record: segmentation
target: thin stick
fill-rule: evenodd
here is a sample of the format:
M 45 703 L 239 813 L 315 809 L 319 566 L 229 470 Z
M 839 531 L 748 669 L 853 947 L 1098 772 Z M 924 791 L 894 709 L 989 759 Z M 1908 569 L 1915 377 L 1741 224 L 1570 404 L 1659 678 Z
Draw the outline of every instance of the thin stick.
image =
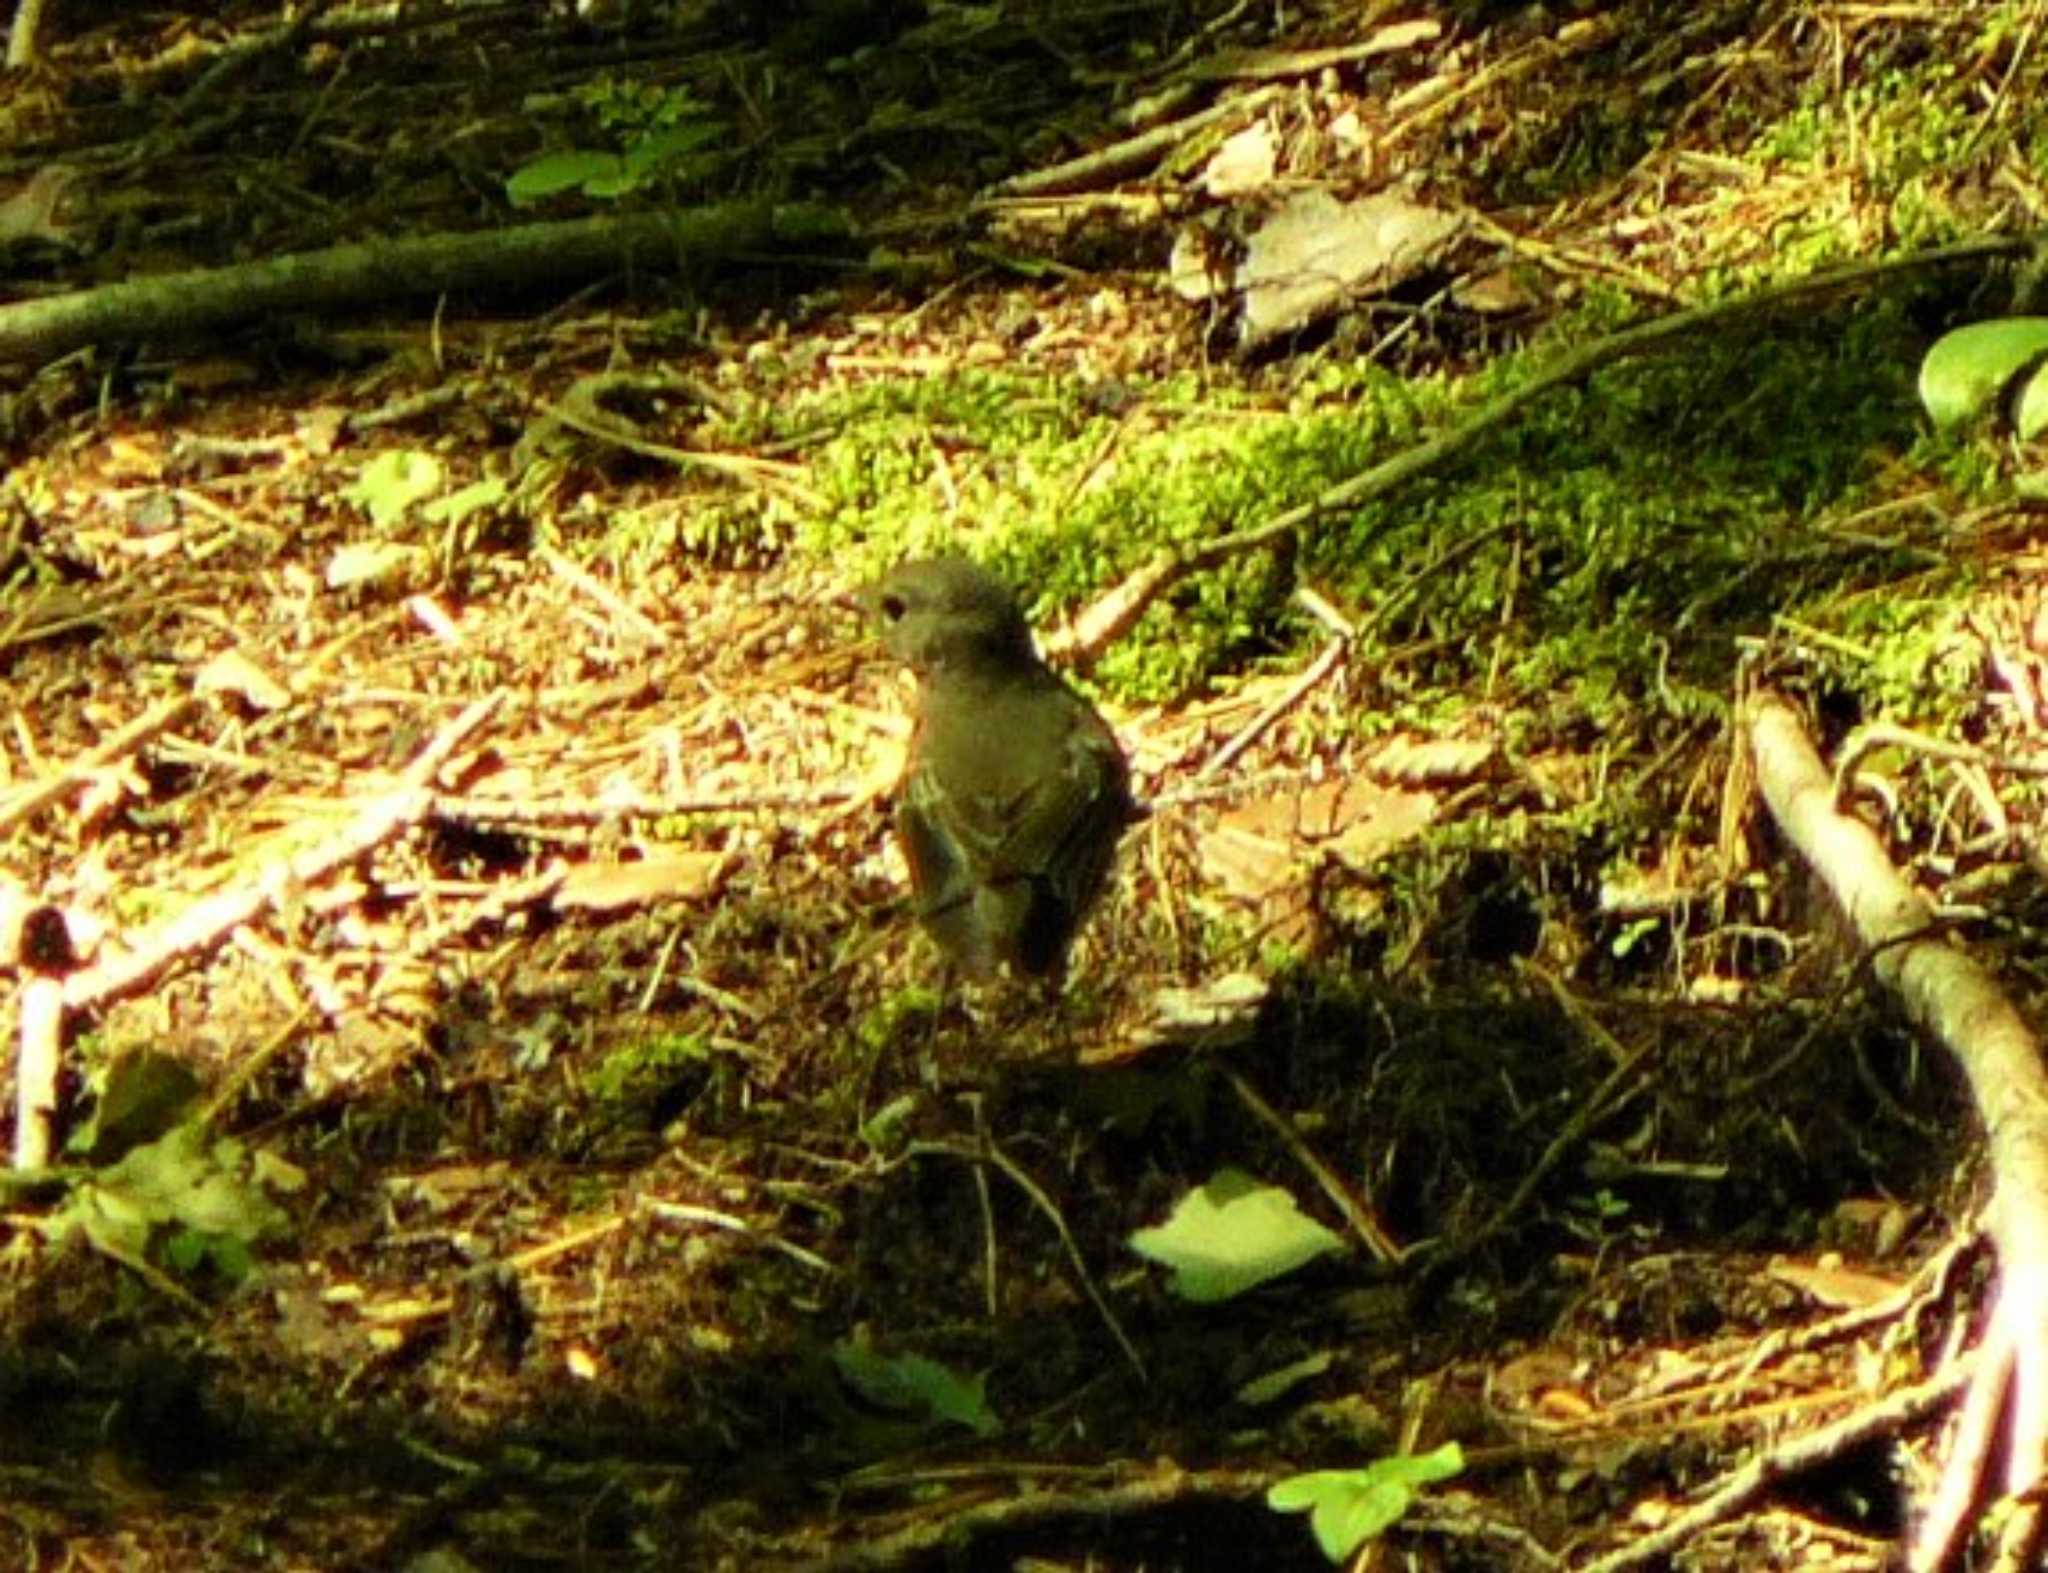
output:
M 1929 1381 L 1896 1392 L 1882 1402 L 1864 1407 L 1830 1424 L 1759 1454 L 1725 1477 L 1706 1498 L 1629 1545 L 1584 1565 L 1578 1573 L 1613 1573 L 1663 1560 L 1693 1537 L 1752 1502 L 1775 1482 L 1840 1457 L 1867 1440 L 1893 1434 L 1911 1422 L 1944 1407 L 1976 1374 L 1974 1357 L 1967 1357 Z
M 770 812 L 829 808 L 862 798 L 863 792 L 856 786 L 825 787 L 804 791 L 757 791 L 720 796 L 533 799 L 479 795 L 441 797 L 435 810 L 449 818 L 472 823 L 525 825 L 598 823 L 613 822 L 630 816 L 655 818 L 723 813 Z
M 626 600 L 555 548 L 543 543 L 536 548 L 537 555 L 559 577 L 633 629 L 644 640 L 660 649 L 666 649 L 670 642 L 665 632 Z
M 1215 754 L 1197 775 L 1197 781 L 1209 781 L 1226 769 L 1269 728 L 1298 705 L 1342 663 L 1348 648 L 1348 640 L 1338 638 L 1330 641 L 1314 662 L 1289 685 L 1286 690 L 1257 714 Z
M 1404 1253 L 1376 1218 L 1370 1207 L 1352 1194 L 1351 1189 L 1307 1144 L 1296 1129 L 1235 1071 L 1225 1071 L 1226 1078 L 1243 1105 L 1274 1133 L 1294 1158 L 1312 1177 L 1343 1216 L 1367 1250 L 1379 1263 L 1391 1265 L 1399 1262 Z
M 1127 173 L 1152 163 L 1158 156 L 1219 121 L 1252 115 L 1280 96 L 1282 88 L 1269 87 L 1226 100 L 1180 120 L 1162 125 L 1081 157 L 1006 180 L 991 187 L 976 200 L 979 207 L 995 199 L 1039 195 L 1072 190 L 1121 178 Z
M 934 1153 L 975 1162 L 989 1162 L 998 1168 L 1026 1195 L 1055 1228 L 1082 1287 L 1141 1383 L 1150 1382 L 1143 1359 L 1102 1295 L 1060 1211 L 1047 1193 L 993 1141 L 985 1138 L 978 1149 L 965 1149 L 949 1143 L 914 1143 L 908 1150 L 913 1153 Z
M 1543 1181 L 1597 1124 L 1611 1115 L 1644 1059 L 1658 1046 L 1654 1037 L 1633 1050 L 1625 1050 L 1582 1011 L 1557 979 L 1546 972 L 1531 968 L 1550 988 L 1562 1011 L 1616 1060 L 1614 1067 L 1557 1134 L 1511 1196 L 1475 1230 L 1430 1259 L 1429 1270 L 1439 1273 L 1453 1263 L 1464 1259 L 1485 1242 L 1500 1232 L 1530 1201 Z

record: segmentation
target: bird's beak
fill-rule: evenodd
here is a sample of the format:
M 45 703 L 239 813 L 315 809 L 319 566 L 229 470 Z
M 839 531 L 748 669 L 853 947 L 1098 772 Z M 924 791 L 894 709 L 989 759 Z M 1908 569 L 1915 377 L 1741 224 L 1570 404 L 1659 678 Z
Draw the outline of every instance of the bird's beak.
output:
M 864 583 L 837 591 L 831 598 L 831 603 L 841 609 L 853 613 L 865 621 L 873 616 L 872 586 Z
M 857 632 L 850 646 L 856 654 L 864 659 L 873 654 L 879 643 L 880 632 L 876 625 L 875 608 L 872 599 L 872 585 L 861 585 L 841 590 L 830 596 L 829 604 L 851 616 L 857 622 Z

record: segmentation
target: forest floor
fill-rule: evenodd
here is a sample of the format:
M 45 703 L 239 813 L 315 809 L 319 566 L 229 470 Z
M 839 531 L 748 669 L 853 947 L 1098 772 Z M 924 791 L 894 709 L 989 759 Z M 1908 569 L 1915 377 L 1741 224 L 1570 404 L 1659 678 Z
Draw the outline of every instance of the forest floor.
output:
M 394 264 L 384 298 L 78 350 L 0 376 L 0 905 L 64 917 L 46 972 L 75 966 L 53 1170 L 15 1189 L 0 1288 L 0 1564 L 42 1569 L 1322 1568 L 1309 1521 L 1267 1505 L 1275 1482 L 1319 1469 L 1329 1519 L 1393 1502 L 1367 1555 L 1441 1568 L 1617 1567 L 1735 1468 L 1942 1370 L 1968 1336 L 1992 1263 L 1968 1251 L 1980 1185 L 1970 1103 L 1943 1055 L 1914 1037 L 1753 795 L 1737 710 L 1764 685 L 1801 705 L 1825 748 L 1882 722 L 1854 801 L 2023 1005 L 2039 999 L 2042 548 L 2002 446 L 1929 432 L 1914 376 L 1941 330 L 2000 310 L 2011 281 L 1976 265 L 1872 273 L 1768 318 L 1729 319 L 1479 419 L 1465 442 L 1381 486 L 1343 491 L 1609 331 L 1812 274 L 2048 222 L 2048 118 L 2038 4 L 1189 5 L 917 4 L 313 7 L 300 31 L 239 3 L 202 17 L 60 0 L 41 62 L 0 82 L 5 290 L 13 301 L 350 245 L 706 202 L 804 202 L 813 223 L 728 257 L 431 291 Z M 898 559 L 964 549 L 1002 573 L 1123 739 L 1147 804 L 1059 995 L 951 980 L 911 917 L 887 811 L 915 700 L 847 598 Z M 1669 1554 L 1687 1568 L 1881 1567 L 1941 1461 L 1942 1414 L 1918 1415 L 1703 1517 Z M 1177 1273 L 1134 1247 L 1190 1201 L 1250 1186 L 1263 1211 L 1195 1240 Z M 1379 265 L 1244 328 L 1245 269 L 1320 276 L 1380 247 Z M 1268 1258 L 1205 1299 L 1203 1258 Z M 1130 619 L 1104 601 L 1171 561 Z

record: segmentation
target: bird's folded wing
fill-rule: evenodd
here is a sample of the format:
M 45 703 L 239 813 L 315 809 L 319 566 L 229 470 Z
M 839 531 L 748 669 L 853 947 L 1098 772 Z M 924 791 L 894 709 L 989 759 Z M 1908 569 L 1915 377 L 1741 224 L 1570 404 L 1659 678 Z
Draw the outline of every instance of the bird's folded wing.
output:
M 1052 767 L 1010 780 L 991 779 L 947 790 L 930 771 L 915 771 L 907 785 L 905 806 L 926 822 L 926 834 L 953 845 L 933 863 L 958 862 L 977 883 L 1019 878 L 1048 878 L 1063 885 L 1062 873 L 1102 845 L 1111 848 L 1129 810 L 1123 767 L 1113 745 L 1078 728 Z

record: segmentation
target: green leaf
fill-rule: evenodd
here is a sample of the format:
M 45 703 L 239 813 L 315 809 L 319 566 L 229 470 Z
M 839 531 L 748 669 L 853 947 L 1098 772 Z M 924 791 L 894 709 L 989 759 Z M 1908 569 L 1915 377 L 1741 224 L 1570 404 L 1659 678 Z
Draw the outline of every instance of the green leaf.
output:
M 679 124 L 638 138 L 627 149 L 624 161 L 628 170 L 637 178 L 650 179 L 722 135 L 725 129 L 722 123 L 710 119 Z
M 146 1255 L 152 1231 L 162 1220 L 155 1209 L 148 1203 L 117 1187 L 113 1188 L 88 1183 L 77 1188 L 55 1218 L 61 1234 L 76 1227 L 94 1247 L 112 1256 L 140 1258 Z
M 2048 430 L 2048 369 L 2038 364 L 2027 377 L 2014 404 L 2014 426 L 2016 435 L 2021 441 L 2030 442 Z
M 1234 1395 L 1237 1402 L 1245 1407 L 1260 1407 L 1275 1401 L 1302 1383 L 1326 1373 L 1334 1362 L 1334 1354 L 1328 1350 L 1319 1350 L 1303 1358 L 1241 1385 Z
M 231 1276 L 247 1271 L 248 1248 L 261 1239 L 282 1232 L 289 1219 L 249 1176 L 255 1162 L 240 1142 L 213 1139 L 204 1123 L 194 1120 L 178 1126 L 154 1142 L 135 1147 L 117 1163 L 81 1183 L 59 1215 L 59 1223 L 81 1230 L 95 1247 L 118 1257 L 146 1258 L 153 1241 L 162 1240 L 162 1252 L 169 1266 L 183 1268 L 209 1259 Z
M 2022 376 L 2048 359 L 2048 317 L 2015 317 L 1978 322 L 1953 331 L 1936 342 L 1923 361 L 1918 385 L 1922 403 L 1937 426 L 1946 429 L 1994 412 Z
M 862 1120 L 859 1132 L 861 1139 L 876 1151 L 885 1154 L 900 1151 L 911 1133 L 911 1122 L 921 1110 L 922 1103 L 915 1094 L 903 1094 Z
M 1356 1548 L 1396 1524 L 1406 1512 L 1414 1493 L 1402 1486 L 1385 1481 L 1363 1483 L 1333 1494 L 1317 1503 L 1311 1514 L 1311 1527 L 1325 1556 L 1333 1562 L 1346 1561 Z
M 832 1358 L 841 1378 L 866 1401 L 891 1413 L 920 1420 L 952 1422 L 987 1437 L 1001 1427 L 986 1402 L 983 1378 L 964 1376 L 938 1362 L 916 1354 L 883 1357 L 864 1342 L 850 1339 L 833 1346 Z
M 1331 1563 L 1344 1563 L 1363 1545 L 1400 1521 L 1422 1487 L 1456 1476 L 1465 1467 L 1461 1447 L 1453 1441 L 1427 1454 L 1389 1456 L 1362 1469 L 1314 1471 L 1277 1481 L 1267 1492 L 1267 1507 L 1276 1512 L 1308 1512 L 1319 1546 Z
M 514 206 L 528 206 L 568 190 L 588 190 L 596 183 L 619 180 L 624 174 L 624 161 L 618 154 L 596 150 L 574 149 L 544 155 L 515 171 L 506 181 L 507 196 Z
M 594 199 L 611 200 L 630 194 L 641 186 L 641 180 L 621 158 L 612 169 L 591 176 L 582 185 L 583 194 Z
M 106 1068 L 92 1118 L 69 1145 L 95 1163 L 110 1163 L 143 1143 L 155 1141 L 179 1123 L 200 1093 L 200 1079 L 182 1059 L 154 1050 L 140 1050 L 122 1055 Z
M 163 1253 L 166 1265 L 181 1273 L 190 1274 L 205 1261 L 207 1238 L 189 1229 L 174 1234 L 166 1243 Z
M 1140 1254 L 1173 1270 L 1170 1291 L 1185 1299 L 1202 1304 L 1228 1299 L 1343 1247 L 1339 1236 L 1301 1213 L 1290 1193 L 1228 1168 L 1182 1200 L 1164 1225 L 1135 1231 L 1127 1242 Z
M 437 457 L 419 450 L 391 450 L 376 455 L 364 467 L 346 494 L 349 500 L 362 507 L 381 530 L 399 523 L 413 505 L 434 495 L 442 487 L 446 472 Z

